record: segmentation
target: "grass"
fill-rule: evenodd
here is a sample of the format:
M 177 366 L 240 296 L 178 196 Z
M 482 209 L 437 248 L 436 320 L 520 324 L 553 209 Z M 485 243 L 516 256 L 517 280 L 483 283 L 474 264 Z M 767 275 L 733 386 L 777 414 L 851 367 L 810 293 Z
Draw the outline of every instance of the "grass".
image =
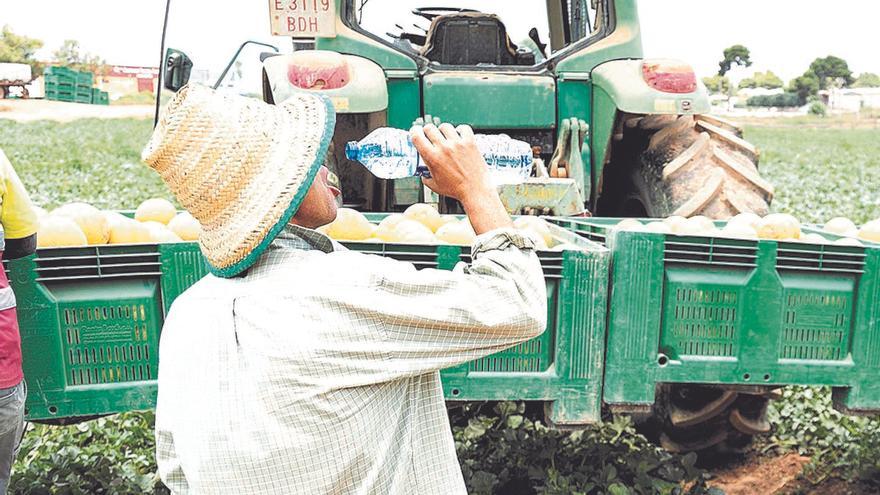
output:
M 120 119 L 88 119 L 65 123 L 46 122 L 20 123 L 0 119 L 0 147 L 9 158 L 36 204 L 50 209 L 67 202 L 84 201 L 103 209 L 128 209 L 136 207 L 140 202 L 151 197 L 172 197 L 158 175 L 140 161 L 140 151 L 148 140 L 152 127 L 152 120 Z
M 50 209 L 69 201 L 86 201 L 101 208 L 132 209 L 145 199 L 152 197 L 172 198 L 158 176 L 140 161 L 140 152 L 151 133 L 151 120 L 82 120 L 64 124 L 46 122 L 22 123 L 0 120 L 0 148 L 6 152 L 36 203 Z M 762 150 L 761 172 L 777 187 L 773 210 L 792 213 L 805 222 L 822 222 L 834 216 L 846 216 L 860 223 L 880 216 L 880 127 L 840 124 L 846 128 L 833 127 L 831 120 L 810 117 L 798 122 L 782 119 L 747 124 L 745 136 Z M 834 415 L 827 400 L 827 389 L 813 402 L 804 398 L 813 392 L 787 391 L 787 398 L 772 409 L 779 426 L 772 442 L 782 448 L 795 448 L 814 457 L 813 471 L 819 479 L 828 478 L 828 469 L 837 470 L 839 465 L 826 460 L 840 454 L 849 465 L 865 457 L 865 451 L 874 454 L 875 437 L 866 437 L 862 430 L 877 431 L 877 423 L 842 419 Z M 30 431 L 26 440 L 31 449 L 44 444 L 52 451 L 66 444 L 45 444 L 57 435 L 104 435 L 96 422 L 59 430 L 44 428 Z M 151 486 L 155 482 L 147 467 L 116 466 L 127 473 L 124 482 Z M 107 420 L 108 429 L 128 421 L 140 421 L 138 412 Z M 152 467 L 152 446 L 138 445 L 141 461 Z M 839 444 L 855 444 L 866 443 L 860 450 L 837 448 Z M 20 481 L 26 468 L 20 455 L 16 468 Z M 880 467 L 870 464 L 858 472 L 869 472 Z M 30 471 L 45 471 L 42 464 Z M 50 483 L 37 475 L 39 483 Z M 821 432 L 820 439 L 810 432 Z
M 761 151 L 760 171 L 775 186 L 776 192 L 772 207 L 775 211 L 791 213 L 803 222 L 822 223 L 836 216 L 845 216 L 859 224 L 880 217 L 880 129 L 829 129 L 809 127 L 746 127 L 745 138 L 755 144 Z

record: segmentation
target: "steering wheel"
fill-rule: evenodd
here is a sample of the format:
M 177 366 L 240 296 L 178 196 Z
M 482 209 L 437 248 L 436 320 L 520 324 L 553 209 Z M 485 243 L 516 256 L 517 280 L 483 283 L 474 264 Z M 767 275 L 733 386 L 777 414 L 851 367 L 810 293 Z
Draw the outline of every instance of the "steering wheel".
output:
M 412 13 L 418 16 L 420 16 L 430 21 L 437 17 L 444 15 L 455 13 L 470 12 L 477 12 L 477 10 L 464 8 L 434 7 L 427 7 L 425 8 L 419 8 L 413 9 Z

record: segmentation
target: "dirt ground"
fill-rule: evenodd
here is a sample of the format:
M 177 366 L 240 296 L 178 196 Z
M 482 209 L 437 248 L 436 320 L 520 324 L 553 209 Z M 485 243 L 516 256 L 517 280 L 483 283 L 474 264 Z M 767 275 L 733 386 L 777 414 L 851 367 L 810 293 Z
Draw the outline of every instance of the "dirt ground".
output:
M 128 105 L 112 106 L 62 102 L 39 99 L 15 100 L 0 100 L 0 119 L 10 119 L 22 122 L 41 120 L 49 120 L 61 122 L 66 122 L 83 118 L 153 118 L 155 108 L 151 105 Z
M 778 457 L 749 457 L 740 463 L 731 465 L 725 469 L 715 471 L 715 476 L 708 484 L 723 490 L 726 495 L 766 495 L 784 493 L 784 488 L 793 484 L 807 462 L 809 458 L 793 453 L 789 453 Z

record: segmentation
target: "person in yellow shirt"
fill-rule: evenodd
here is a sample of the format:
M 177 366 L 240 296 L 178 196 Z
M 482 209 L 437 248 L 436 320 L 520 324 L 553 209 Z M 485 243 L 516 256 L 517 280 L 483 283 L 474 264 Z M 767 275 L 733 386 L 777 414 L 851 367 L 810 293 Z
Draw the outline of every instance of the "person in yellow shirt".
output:
M 12 466 L 22 437 L 24 425 L 24 405 L 27 392 L 22 370 L 21 341 L 17 319 L 15 296 L 9 284 L 4 270 L 0 269 L 0 494 L 6 493 Z M 35 253 L 38 224 L 36 212 L 22 183 L 5 154 L 0 149 L 0 259 L 14 259 Z

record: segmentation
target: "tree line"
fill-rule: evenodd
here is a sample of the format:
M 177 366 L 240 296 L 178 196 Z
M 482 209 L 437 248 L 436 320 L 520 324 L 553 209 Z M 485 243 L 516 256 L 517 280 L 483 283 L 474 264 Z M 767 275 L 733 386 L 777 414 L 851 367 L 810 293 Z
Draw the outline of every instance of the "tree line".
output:
M 34 76 L 41 74 L 45 64 L 36 59 L 36 52 L 45 46 L 42 40 L 14 33 L 9 25 L 4 25 L 0 33 L 0 63 L 21 63 L 30 65 Z M 69 67 L 75 70 L 92 72 L 96 74 L 103 74 L 107 69 L 106 61 L 97 55 L 82 51 L 77 40 L 65 40 L 59 48 L 54 51 L 52 55 L 51 64 Z
M 785 89 L 783 94 L 760 98 L 762 102 L 769 99 L 781 104 L 759 106 L 794 106 L 803 105 L 817 96 L 820 90 L 832 88 L 851 88 L 880 87 L 880 76 L 874 73 L 864 72 L 855 77 L 844 59 L 832 55 L 815 59 L 803 74 L 793 79 L 786 85 L 783 80 L 771 71 L 755 72 L 752 77 L 745 78 L 738 84 L 738 89 L 750 88 Z M 752 63 L 749 48 L 738 44 L 727 48 L 723 52 L 723 57 L 719 64 L 719 72 L 715 75 L 702 80 L 711 93 L 730 94 L 732 88 L 730 80 L 726 75 L 734 66 L 750 67 Z

